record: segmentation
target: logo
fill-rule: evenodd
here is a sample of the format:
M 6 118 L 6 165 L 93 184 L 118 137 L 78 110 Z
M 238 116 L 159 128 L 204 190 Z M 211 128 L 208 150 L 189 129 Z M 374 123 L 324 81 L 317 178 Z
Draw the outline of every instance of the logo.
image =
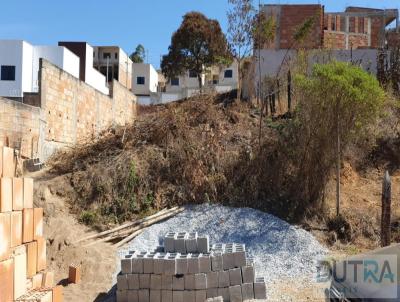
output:
M 317 271 L 316 278 L 317 282 L 330 282 L 334 291 L 338 292 L 344 297 L 352 299 L 358 298 L 363 299 L 392 299 L 398 297 L 397 292 L 398 279 L 397 264 L 397 255 L 369 255 L 367 256 L 360 256 L 340 261 L 319 260 L 317 263 Z

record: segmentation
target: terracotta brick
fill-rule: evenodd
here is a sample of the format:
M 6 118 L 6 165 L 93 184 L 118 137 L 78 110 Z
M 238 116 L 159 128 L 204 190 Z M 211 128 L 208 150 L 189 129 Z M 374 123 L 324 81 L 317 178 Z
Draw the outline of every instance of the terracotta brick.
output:
M 13 278 L 14 266 L 14 261 L 11 257 L 10 259 L 0 262 L 0 300 L 2 302 L 12 302 L 14 298 L 13 294 L 14 290 L 13 284 L 14 280 Z
M 39 237 L 43 236 L 43 208 L 34 208 L 34 240 L 35 240 Z
M 23 226 L 22 228 L 23 222 L 23 218 L 22 211 L 15 211 L 10 213 L 11 221 L 11 247 L 15 247 L 21 245 L 22 243 L 22 232 Z
M 80 283 L 81 277 L 81 273 L 80 266 L 72 264 L 69 267 L 69 277 L 68 279 L 69 283 L 73 283 L 77 284 Z
M 56 285 L 52 290 L 52 302 L 63 302 L 63 287 L 59 285 Z
M 32 278 L 37 272 L 37 251 L 38 253 L 37 242 L 35 241 L 31 242 L 26 244 L 27 252 L 27 276 L 28 278 Z
M 37 271 L 45 270 L 46 268 L 46 241 L 44 237 L 38 237 L 37 240 Z
M 39 273 L 35 274 L 32 278 L 32 289 L 37 289 L 41 288 L 43 281 L 43 275 L 42 273 Z
M 45 272 L 43 275 L 42 287 L 47 288 L 52 288 L 54 284 L 54 272 Z
M 13 178 L 12 190 L 12 194 L 13 198 L 12 207 L 13 211 L 19 211 L 23 209 L 23 179 L 21 178 Z
M 0 212 L 4 213 L 5 212 L 11 212 L 12 210 L 12 198 L 13 200 L 12 193 L 12 178 L 4 178 L 4 177 L 0 179 Z
M 25 246 L 20 246 L 22 247 L 18 247 L 19 251 L 14 257 L 14 298 L 17 298 L 23 295 L 27 290 L 27 257 L 26 250 Z
M 0 213 L 0 239 L 1 237 L 0 244 L 0 261 L 4 260 L 8 258 L 10 254 L 11 240 L 11 217 L 10 213 Z
M 33 179 L 31 178 L 24 178 L 23 181 L 23 204 L 24 208 L 33 208 Z
M 14 150 L 11 148 L 2 146 L 0 151 L 2 154 L 2 177 L 14 177 L 15 171 L 14 154 Z
M 33 226 L 34 221 L 33 220 L 33 209 L 23 209 L 23 239 L 22 237 L 23 243 L 27 243 L 33 241 L 33 237 L 34 233 Z

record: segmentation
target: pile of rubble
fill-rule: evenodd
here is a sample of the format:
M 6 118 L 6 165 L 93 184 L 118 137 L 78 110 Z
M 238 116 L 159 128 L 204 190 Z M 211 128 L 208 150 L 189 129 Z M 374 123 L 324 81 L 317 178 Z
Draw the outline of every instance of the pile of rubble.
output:
M 220 243 L 210 246 L 209 237 L 187 232 L 178 233 L 170 232 L 163 238 L 164 245 L 150 251 L 129 251 L 121 260 L 121 271 L 117 278 L 117 302 L 193 302 L 216 301 L 229 301 L 233 302 L 256 299 L 266 299 L 266 286 L 264 278 L 255 278 L 254 261 L 246 256 L 245 245 L 236 243 L 224 244 Z
M 16 158 L 14 150 L 0 145 L 0 262 L 0 302 L 20 301 L 58 302 L 62 301 L 62 286 L 53 286 L 55 273 L 46 271 L 46 240 L 43 236 L 43 208 L 33 208 L 33 178 L 16 178 Z

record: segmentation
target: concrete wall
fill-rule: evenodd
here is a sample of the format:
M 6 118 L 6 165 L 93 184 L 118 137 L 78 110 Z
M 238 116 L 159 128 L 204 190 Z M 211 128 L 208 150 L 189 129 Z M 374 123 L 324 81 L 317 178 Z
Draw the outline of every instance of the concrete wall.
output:
M 106 77 L 99 72 L 95 69 L 93 67 L 93 55 L 94 51 L 92 47 L 88 44 L 86 44 L 86 51 L 85 72 L 86 70 L 85 78 L 85 82 L 91 86 L 104 94 L 109 94 L 109 90 L 107 86 L 106 85 Z
M 33 158 L 38 156 L 40 129 L 40 108 L 27 105 L 20 102 L 10 100 L 0 97 L 0 142 L 7 143 L 11 147 L 21 150 L 21 154 L 25 157 Z

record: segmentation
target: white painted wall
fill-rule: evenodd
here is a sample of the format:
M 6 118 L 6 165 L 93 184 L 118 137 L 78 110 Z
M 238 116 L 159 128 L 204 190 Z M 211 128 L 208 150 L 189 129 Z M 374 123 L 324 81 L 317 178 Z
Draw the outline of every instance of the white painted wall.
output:
M 93 54 L 94 52 L 93 47 L 88 44 L 86 44 L 86 53 L 85 72 L 86 70 L 85 78 L 85 82 L 89 85 L 103 93 L 108 95 L 109 94 L 109 90 L 106 84 L 106 77 L 96 70 L 93 66 Z
M 220 68 L 219 79 L 219 81 L 218 85 L 221 86 L 229 86 L 233 87 L 237 86 L 238 80 L 238 65 L 237 61 L 235 61 L 228 67 Z M 232 78 L 225 78 L 225 71 L 228 70 L 232 70 Z
M 157 92 L 158 82 L 158 73 L 151 64 L 137 63 L 132 63 L 132 92 L 137 95 L 149 95 Z M 145 85 L 137 84 L 137 83 L 137 77 L 145 77 Z

